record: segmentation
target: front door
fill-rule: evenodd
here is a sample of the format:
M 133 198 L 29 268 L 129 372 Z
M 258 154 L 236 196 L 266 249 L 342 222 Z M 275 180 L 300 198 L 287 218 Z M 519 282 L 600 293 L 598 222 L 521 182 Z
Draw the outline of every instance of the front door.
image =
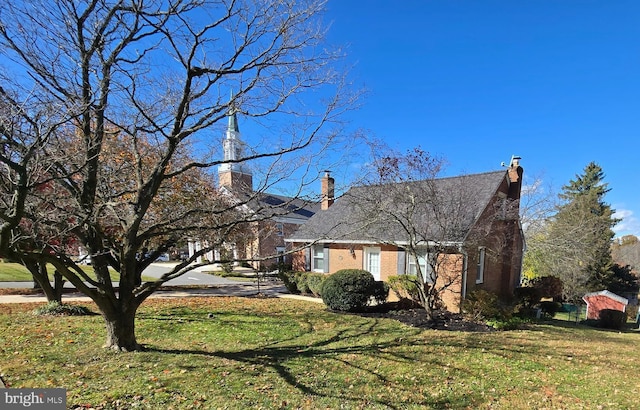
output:
M 370 272 L 373 276 L 376 281 L 381 280 L 380 269 L 380 255 L 381 251 L 379 247 L 365 247 L 364 269 Z

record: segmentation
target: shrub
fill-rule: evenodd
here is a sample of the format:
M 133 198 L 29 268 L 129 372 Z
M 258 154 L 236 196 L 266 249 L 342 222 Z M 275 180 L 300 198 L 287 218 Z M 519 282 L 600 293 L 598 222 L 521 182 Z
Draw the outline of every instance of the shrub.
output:
M 524 310 L 528 310 L 532 308 L 539 303 L 542 296 L 540 289 L 530 286 L 523 287 L 519 287 L 514 290 L 514 295 L 517 300 L 519 304 L 521 304 Z
M 514 330 L 523 328 L 529 321 L 528 319 L 515 316 L 509 318 L 503 319 L 496 319 L 488 320 L 487 323 L 490 327 L 491 326 L 497 330 L 504 330 L 502 331 L 510 330 Z
M 388 281 L 389 287 L 393 290 L 398 299 L 409 299 L 415 302 L 419 302 L 419 285 L 418 280 L 415 276 L 411 275 L 396 275 L 388 277 Z
M 308 281 L 307 280 L 309 273 L 307 272 L 296 272 L 295 275 L 295 281 L 297 288 L 300 293 L 307 294 L 311 293 L 311 291 L 308 285 Z
M 93 315 L 96 314 L 86 307 L 77 305 L 73 305 L 62 303 L 56 301 L 52 301 L 43 306 L 36 309 L 32 312 L 35 315 L 68 316 L 76 316 Z
M 296 281 L 295 273 L 290 271 L 280 271 L 279 273 L 278 271 L 278 276 L 283 282 L 285 286 L 290 293 L 295 294 L 299 293 L 297 286 Z
M 598 323 L 599 327 L 610 329 L 614 329 L 618 330 L 622 329 L 626 321 L 627 317 L 626 313 L 618 310 L 608 309 L 602 309 L 599 314 L 599 319 Z
M 268 266 L 262 265 L 261 265 L 260 269 L 266 271 L 270 272 L 274 272 L 279 271 L 277 272 L 288 271 L 292 271 L 293 268 L 291 263 L 288 264 L 283 262 L 276 262 L 278 263 L 273 263 Z
M 636 319 L 638 315 L 638 305 L 627 305 L 626 311 L 627 313 L 627 317 L 636 320 Z
M 321 297 L 322 293 L 322 287 L 323 283 L 327 276 L 327 275 L 320 273 L 309 273 L 306 278 L 306 282 L 309 289 L 312 294 L 317 297 Z
M 324 302 L 328 308 L 333 310 L 353 312 L 362 310 L 368 303 L 373 294 L 373 290 L 375 285 L 375 281 L 371 273 L 363 270 L 351 269 L 345 269 L 328 276 L 325 280 L 322 287 L 322 297 Z
M 388 298 L 390 287 L 386 282 L 382 281 L 375 281 L 372 290 L 372 296 L 377 304 L 382 304 L 386 302 Z
M 468 318 L 474 321 L 486 320 L 492 318 L 497 318 L 501 316 L 501 311 L 498 302 L 498 296 L 492 293 L 484 290 L 476 290 L 469 293 L 469 294 L 462 304 L 462 311 Z
M 553 318 L 557 312 L 561 310 L 562 306 L 559 302 L 549 301 L 542 301 L 540 304 L 540 308 L 544 316 L 548 318 Z
M 554 276 L 544 276 L 540 277 L 537 277 L 531 280 L 529 286 L 539 290 L 541 298 L 551 298 L 557 301 L 562 295 L 563 289 L 563 285 L 562 281 L 558 278 Z
M 233 272 L 233 269 L 229 271 L 223 269 L 223 270 L 211 272 L 211 274 L 224 278 L 235 277 L 239 276 L 239 275 Z

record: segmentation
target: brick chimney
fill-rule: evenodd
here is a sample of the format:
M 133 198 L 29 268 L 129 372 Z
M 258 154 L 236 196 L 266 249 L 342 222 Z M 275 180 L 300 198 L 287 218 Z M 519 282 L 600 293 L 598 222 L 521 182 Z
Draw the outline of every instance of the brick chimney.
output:
M 508 169 L 508 173 L 509 179 L 511 183 L 509 187 L 509 197 L 512 199 L 519 200 L 520 196 L 522 183 L 523 169 L 520 164 L 521 157 L 517 156 L 512 156 L 511 162 Z
M 329 171 L 325 171 L 325 175 L 321 178 L 321 209 L 324 210 L 328 209 L 334 202 L 334 178 L 331 177 Z

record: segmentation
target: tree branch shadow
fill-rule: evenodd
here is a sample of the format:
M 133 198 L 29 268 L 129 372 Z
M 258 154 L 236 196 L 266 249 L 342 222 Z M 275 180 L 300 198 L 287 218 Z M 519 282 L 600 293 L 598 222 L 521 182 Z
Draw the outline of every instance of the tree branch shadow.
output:
M 389 333 L 388 340 L 378 341 L 374 343 L 366 342 L 364 337 L 374 332 L 383 337 L 385 332 L 378 318 L 362 322 L 358 326 L 339 329 L 323 338 L 310 344 L 303 343 L 302 337 L 315 331 L 311 328 L 293 337 L 270 342 L 259 347 L 235 351 L 214 351 L 187 349 L 168 349 L 148 347 L 144 350 L 173 355 L 196 355 L 229 360 L 252 366 L 259 366 L 271 369 L 287 384 L 308 396 L 332 398 L 355 403 L 361 403 L 363 398 L 355 393 L 350 393 L 345 388 L 340 391 L 323 391 L 303 382 L 287 364 L 292 359 L 303 357 L 313 359 L 329 359 L 364 372 L 372 376 L 383 384 L 392 384 L 388 377 L 372 368 L 358 365 L 344 359 L 344 355 L 355 354 L 367 356 L 373 360 L 383 357 L 387 360 L 402 362 L 415 361 L 415 357 L 391 351 L 395 348 L 406 346 L 411 342 L 413 337 L 421 333 L 421 329 L 411 329 L 399 339 L 396 333 Z M 399 409 L 420 404 L 428 407 L 439 406 L 456 406 L 448 399 L 441 402 L 426 396 L 421 404 L 414 401 L 404 403 L 399 399 L 375 399 L 370 403 L 392 409 Z M 423 358 L 436 366 L 443 365 L 433 358 Z M 461 396 L 459 402 L 468 404 L 470 398 Z

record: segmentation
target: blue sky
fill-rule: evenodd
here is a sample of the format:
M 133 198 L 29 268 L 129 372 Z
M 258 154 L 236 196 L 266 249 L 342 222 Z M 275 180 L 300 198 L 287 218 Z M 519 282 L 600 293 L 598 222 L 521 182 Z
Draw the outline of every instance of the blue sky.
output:
M 353 81 L 368 90 L 360 109 L 346 114 L 352 128 L 362 128 L 401 152 L 418 145 L 433 154 L 443 156 L 448 162 L 447 175 L 497 170 L 515 154 L 521 156 L 527 184 L 538 178 L 558 190 L 593 160 L 602 167 L 611 191 L 605 199 L 624 219 L 616 229 L 618 235 L 631 234 L 640 235 L 640 117 L 640 1 L 545 1 L 387 1 L 329 0 L 325 19 L 332 24 L 328 37 L 330 43 L 345 45 Z

